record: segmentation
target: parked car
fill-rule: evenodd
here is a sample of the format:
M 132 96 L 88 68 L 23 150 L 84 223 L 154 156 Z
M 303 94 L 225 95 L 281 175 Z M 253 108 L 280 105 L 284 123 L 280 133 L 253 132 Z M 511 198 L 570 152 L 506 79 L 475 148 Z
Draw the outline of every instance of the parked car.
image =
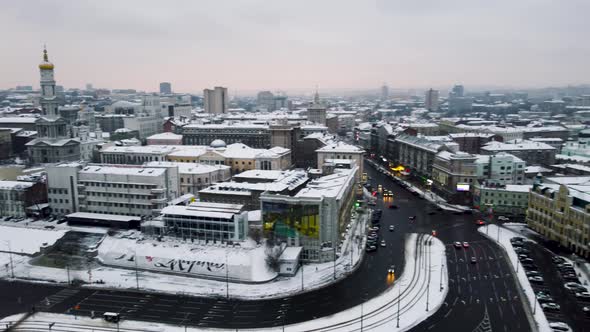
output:
M 454 243 L 454 247 L 457 248 L 461 248 L 462 246 L 461 242 L 457 241 L 455 242 Z
M 587 290 L 585 287 L 578 283 L 572 282 L 566 282 L 564 285 L 565 288 L 570 291 L 579 292 L 587 292 Z
M 549 326 L 553 331 L 562 332 L 573 332 L 573 331 L 569 325 L 563 322 L 551 322 L 550 321 Z
M 482 220 L 478 220 L 474 223 L 476 223 L 476 225 L 485 225 L 485 221 Z
M 52 225 L 48 225 L 48 226 L 43 227 L 46 229 L 53 229 L 56 227 Z
M 469 248 L 469 243 L 467 242 L 463 242 L 462 245 L 464 248 Z
M 389 231 L 394 231 L 395 230 L 395 226 L 394 225 L 390 225 L 389 227 Z
M 588 292 L 580 292 L 575 294 L 576 298 L 588 300 L 586 299 L 590 299 L 590 293 Z
M 531 282 L 536 283 L 543 283 L 544 280 L 543 279 L 541 276 L 531 276 L 529 278 L 528 276 L 528 280 Z
M 386 243 L 385 240 L 382 240 L 380 244 L 382 248 L 383 247 L 386 247 Z
M 540 272 L 539 272 L 535 270 L 531 270 L 533 271 L 526 271 L 525 275 L 526 274 L 528 276 L 540 276 Z
M 471 257 L 471 262 L 472 264 L 477 263 L 476 257 Z
M 553 311 L 558 311 L 560 310 L 560 306 L 557 304 L 553 302 L 548 302 L 550 303 L 542 303 L 541 306 L 544 310 Z
M 377 247 L 373 245 L 368 246 L 366 248 L 366 252 L 373 252 L 377 250 Z

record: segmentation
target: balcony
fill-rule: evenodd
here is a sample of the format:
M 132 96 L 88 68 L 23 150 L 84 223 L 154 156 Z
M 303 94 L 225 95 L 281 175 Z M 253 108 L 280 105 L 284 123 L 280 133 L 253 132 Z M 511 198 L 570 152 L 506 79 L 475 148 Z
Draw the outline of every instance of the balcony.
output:
M 165 189 L 163 188 L 154 188 L 149 191 L 153 194 L 161 194 L 165 192 Z

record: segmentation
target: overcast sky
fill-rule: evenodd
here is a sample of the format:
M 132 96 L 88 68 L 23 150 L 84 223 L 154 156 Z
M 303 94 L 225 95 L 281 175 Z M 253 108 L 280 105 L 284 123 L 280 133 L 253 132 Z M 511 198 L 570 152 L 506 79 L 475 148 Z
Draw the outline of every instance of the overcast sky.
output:
M 590 0 L 332 0 L 280 0 L 148 1 L 144 0 L 46 1 L 13 0 L 2 2 L 0 13 L 3 49 L 0 65 L 0 89 L 20 85 L 38 85 L 39 75 L 37 66 L 41 59 L 43 44 L 47 44 L 50 60 L 54 63 L 58 83 L 67 87 L 83 87 L 85 83 L 92 83 L 94 87 L 127 88 L 156 91 L 160 81 L 170 81 L 174 91 L 195 92 L 214 85 L 228 86 L 232 92 L 258 89 L 283 90 L 307 88 L 376 88 L 386 81 L 392 88 L 445 87 L 459 82 L 468 87 L 483 85 L 525 87 L 590 83 Z

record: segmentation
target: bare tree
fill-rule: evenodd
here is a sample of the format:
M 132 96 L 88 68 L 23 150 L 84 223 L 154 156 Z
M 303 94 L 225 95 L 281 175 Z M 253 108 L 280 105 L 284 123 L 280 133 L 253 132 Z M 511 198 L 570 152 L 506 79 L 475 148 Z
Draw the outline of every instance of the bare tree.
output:
M 251 228 L 248 235 L 250 238 L 256 242 L 256 244 L 260 244 L 262 241 L 262 233 L 261 229 L 255 228 Z

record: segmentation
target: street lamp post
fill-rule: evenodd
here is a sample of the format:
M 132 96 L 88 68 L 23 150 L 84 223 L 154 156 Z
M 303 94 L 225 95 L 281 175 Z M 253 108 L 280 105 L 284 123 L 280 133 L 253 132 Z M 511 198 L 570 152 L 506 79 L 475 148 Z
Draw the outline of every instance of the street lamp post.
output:
M 6 243 L 8 248 L 9 254 L 9 258 L 11 270 L 11 277 L 13 278 L 15 277 L 14 272 L 13 258 L 12 254 L 11 245 L 9 240 L 5 240 L 4 242 Z

